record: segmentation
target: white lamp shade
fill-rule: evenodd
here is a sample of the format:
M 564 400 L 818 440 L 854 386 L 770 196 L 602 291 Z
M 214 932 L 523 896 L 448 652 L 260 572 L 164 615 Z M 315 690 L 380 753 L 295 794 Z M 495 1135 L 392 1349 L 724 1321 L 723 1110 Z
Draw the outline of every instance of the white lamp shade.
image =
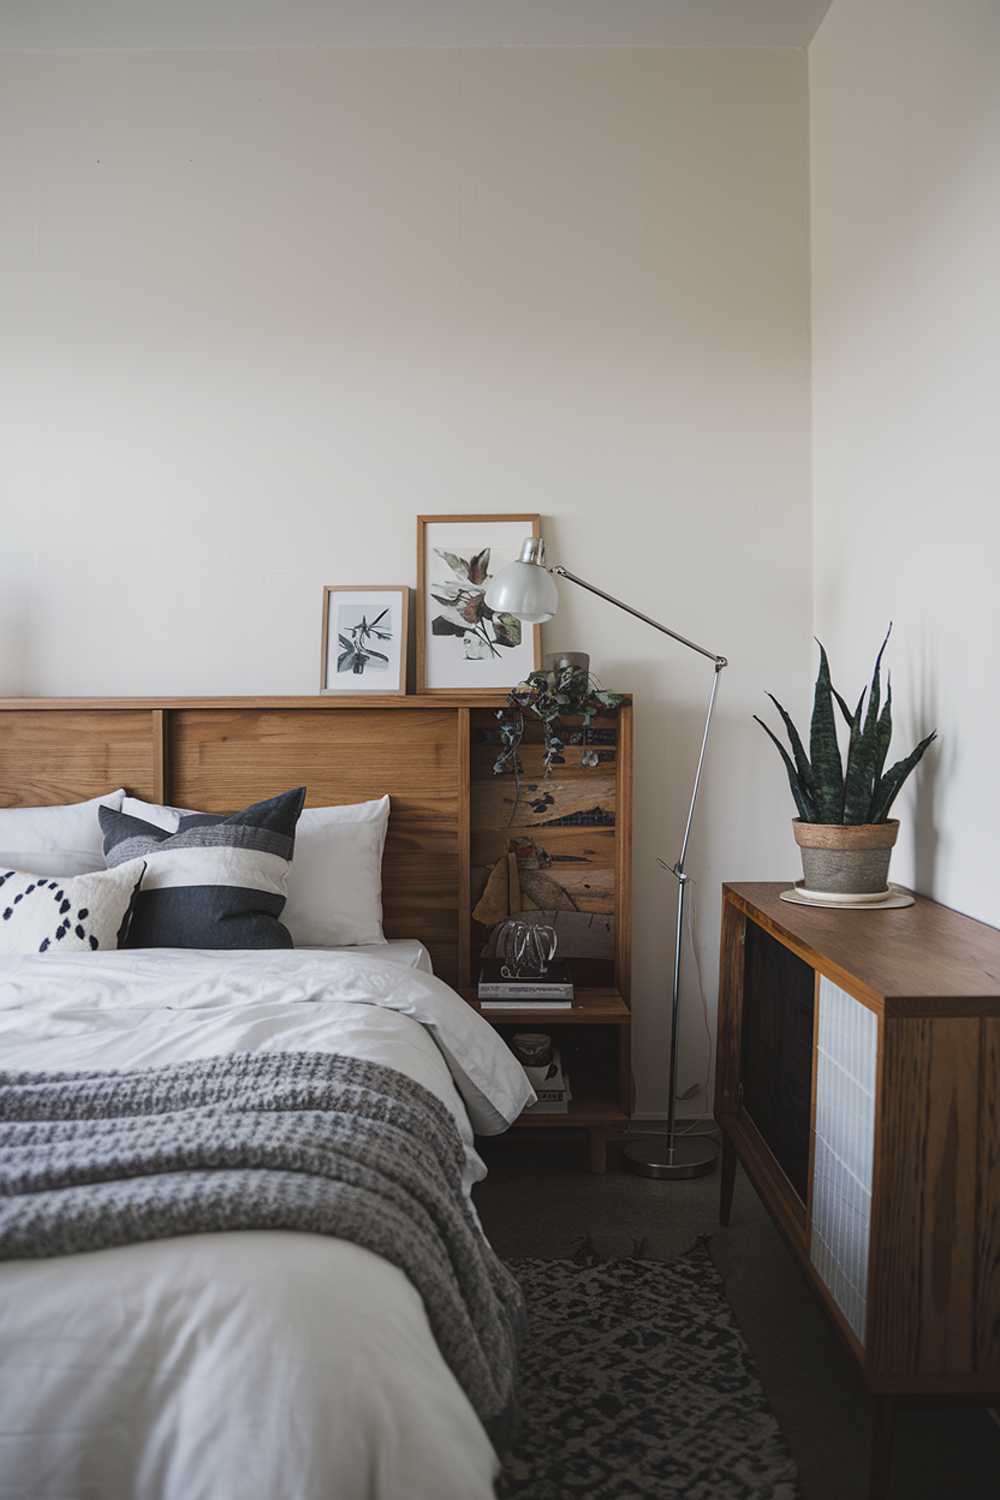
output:
M 530 625 L 542 625 L 554 615 L 559 606 L 559 593 L 546 565 L 546 545 L 540 537 L 525 537 L 519 557 L 492 578 L 486 591 L 486 602 L 495 615 L 512 615 Z
M 558 591 L 554 580 L 542 563 L 518 560 L 501 569 L 491 580 L 485 594 L 485 601 L 488 607 L 496 613 L 508 613 L 528 624 L 541 624 L 551 619 L 558 609 Z

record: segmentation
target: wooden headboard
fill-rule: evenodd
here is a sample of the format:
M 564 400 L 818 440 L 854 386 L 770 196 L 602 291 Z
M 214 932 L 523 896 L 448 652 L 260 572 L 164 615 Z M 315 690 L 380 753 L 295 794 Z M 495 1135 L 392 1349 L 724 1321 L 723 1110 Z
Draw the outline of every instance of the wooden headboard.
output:
M 492 702 L 449 695 L 135 699 L 0 699 L 0 807 L 46 805 L 88 799 L 119 786 L 146 800 L 220 812 L 238 808 L 300 783 L 308 787 L 308 805 L 335 805 L 391 795 L 392 813 L 383 869 L 384 926 L 387 937 L 417 937 L 428 947 L 438 975 L 462 989 L 470 986 L 472 967 L 472 779 L 481 774 L 471 740 L 505 698 Z M 631 709 L 625 706 L 628 734 L 602 794 L 623 816 L 614 845 L 598 858 L 613 871 L 601 899 L 616 913 L 613 963 L 616 983 L 627 995 L 628 923 L 623 901 L 630 847 Z

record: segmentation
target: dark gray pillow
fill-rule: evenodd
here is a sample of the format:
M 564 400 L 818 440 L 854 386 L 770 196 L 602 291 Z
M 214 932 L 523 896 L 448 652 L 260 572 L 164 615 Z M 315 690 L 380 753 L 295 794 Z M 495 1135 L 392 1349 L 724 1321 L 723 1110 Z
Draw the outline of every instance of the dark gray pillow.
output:
M 300 787 L 227 816 L 195 815 L 183 818 L 176 834 L 137 818 L 103 807 L 99 809 L 106 863 L 110 868 L 138 858 L 147 861 L 147 870 L 135 902 L 126 946 L 232 949 L 292 948 L 292 937 L 279 919 L 285 904 L 288 872 L 293 855 L 296 825 L 305 800 L 306 788 Z

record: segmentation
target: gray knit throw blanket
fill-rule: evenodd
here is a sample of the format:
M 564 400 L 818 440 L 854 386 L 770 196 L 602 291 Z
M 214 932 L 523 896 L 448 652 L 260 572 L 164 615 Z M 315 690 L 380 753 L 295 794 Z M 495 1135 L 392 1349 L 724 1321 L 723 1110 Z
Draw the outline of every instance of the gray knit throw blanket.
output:
M 130 1072 L 0 1073 L 0 1258 L 47 1257 L 199 1232 L 284 1229 L 336 1236 L 373 1252 L 401 1269 L 421 1295 L 438 1347 L 497 1445 L 508 1436 L 523 1304 L 518 1285 L 492 1251 L 475 1221 L 462 1188 L 463 1146 L 446 1107 L 426 1089 L 395 1070 L 375 1063 L 317 1053 L 240 1053 Z

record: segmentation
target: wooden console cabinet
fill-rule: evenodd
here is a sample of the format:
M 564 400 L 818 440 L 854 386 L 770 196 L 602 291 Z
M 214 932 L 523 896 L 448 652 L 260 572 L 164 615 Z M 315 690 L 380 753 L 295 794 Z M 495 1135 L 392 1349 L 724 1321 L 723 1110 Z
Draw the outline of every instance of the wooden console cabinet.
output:
M 889 1493 L 893 1415 L 896 1402 L 1000 1402 L 1000 932 L 919 897 L 911 908 L 868 912 L 810 909 L 780 901 L 781 884 L 726 884 L 723 906 L 715 1111 L 724 1142 L 720 1215 L 729 1223 L 737 1158 L 772 1214 L 861 1366 L 874 1401 L 870 1500 L 880 1500 Z

